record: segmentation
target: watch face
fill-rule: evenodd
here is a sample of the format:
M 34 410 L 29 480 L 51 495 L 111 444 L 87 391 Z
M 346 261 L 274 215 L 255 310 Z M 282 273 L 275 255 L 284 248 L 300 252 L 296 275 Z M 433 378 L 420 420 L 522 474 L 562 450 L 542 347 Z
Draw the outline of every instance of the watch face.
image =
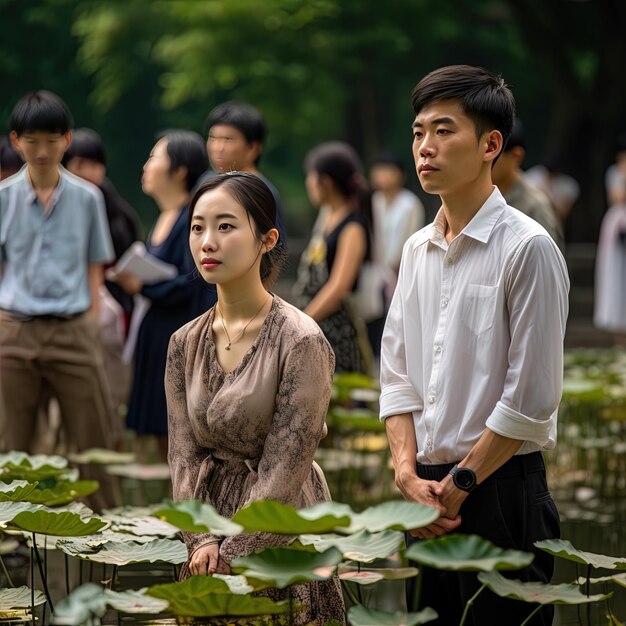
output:
M 467 469 L 459 468 L 454 476 L 454 481 L 459 488 L 464 489 L 468 489 L 474 486 L 476 480 L 473 472 Z

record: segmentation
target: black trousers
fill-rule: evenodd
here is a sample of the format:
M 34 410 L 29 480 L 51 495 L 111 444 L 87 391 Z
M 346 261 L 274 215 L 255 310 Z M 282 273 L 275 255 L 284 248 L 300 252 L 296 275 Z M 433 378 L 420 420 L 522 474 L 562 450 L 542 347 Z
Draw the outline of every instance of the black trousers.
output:
M 462 523 L 454 532 L 478 535 L 503 548 L 527 551 L 535 554 L 535 560 L 525 569 L 499 572 L 504 576 L 525 581 L 549 582 L 553 573 L 553 557 L 533 547 L 535 541 L 560 537 L 559 515 L 546 483 L 545 466 L 540 452 L 514 456 L 483 482 L 467 497 L 460 510 Z M 437 611 L 439 619 L 428 624 L 439 626 L 454 626 L 459 624 L 466 603 L 480 587 L 476 572 L 443 571 L 420 566 L 421 587 L 420 608 L 431 607 Z M 485 588 L 474 602 L 466 621 L 466 626 L 519 626 L 538 605 L 502 598 Z M 420 478 L 440 481 L 447 475 L 453 464 L 432 465 L 418 464 L 417 473 Z M 548 626 L 552 624 L 554 612 L 553 606 L 546 606 L 529 622 L 533 626 Z M 407 605 L 412 607 L 414 592 L 414 579 L 407 584 Z M 407 545 L 421 540 L 410 537 L 407 532 Z

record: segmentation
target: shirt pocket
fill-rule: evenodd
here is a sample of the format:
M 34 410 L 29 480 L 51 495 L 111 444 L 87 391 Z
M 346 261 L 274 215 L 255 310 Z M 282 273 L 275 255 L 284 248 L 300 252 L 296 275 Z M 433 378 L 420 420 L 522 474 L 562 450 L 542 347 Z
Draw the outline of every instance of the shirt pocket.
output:
M 468 284 L 463 305 L 463 322 L 474 334 L 479 335 L 488 330 L 493 326 L 495 315 L 497 292 L 497 286 L 488 286 L 476 284 Z

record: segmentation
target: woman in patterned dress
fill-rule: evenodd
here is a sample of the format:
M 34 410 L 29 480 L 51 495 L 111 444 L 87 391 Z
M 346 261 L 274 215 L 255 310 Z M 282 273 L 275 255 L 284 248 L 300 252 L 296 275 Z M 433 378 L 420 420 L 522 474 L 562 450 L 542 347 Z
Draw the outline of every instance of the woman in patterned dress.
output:
M 211 504 L 220 514 L 229 517 L 252 501 L 271 499 L 301 508 L 331 499 L 322 471 L 313 460 L 319 440 L 326 432 L 325 417 L 329 403 L 335 355 L 314 320 L 266 290 L 276 278 L 284 252 L 278 246 L 275 202 L 267 186 L 255 175 L 237 172 L 211 178 L 198 189 L 189 206 L 190 246 L 197 269 L 206 282 L 217 284 L 218 304 L 176 332 L 170 341 L 166 377 L 169 429 L 169 459 L 175 500 L 198 499 Z M 190 555 L 181 576 L 229 573 L 232 559 L 269 547 L 287 546 L 295 538 L 260 532 L 229 537 L 200 533 L 183 533 Z M 308 608 L 297 615 L 295 624 L 322 624 L 333 619 L 345 624 L 343 601 L 338 578 L 293 586 L 292 597 Z M 285 590 L 270 589 L 260 592 L 274 599 L 286 599 Z

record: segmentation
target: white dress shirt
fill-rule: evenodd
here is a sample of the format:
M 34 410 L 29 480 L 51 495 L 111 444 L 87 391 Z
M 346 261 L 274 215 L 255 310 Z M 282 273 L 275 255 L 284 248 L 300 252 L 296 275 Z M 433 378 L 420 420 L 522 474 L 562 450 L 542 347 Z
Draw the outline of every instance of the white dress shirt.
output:
M 487 428 L 500 435 L 524 441 L 517 454 L 553 448 L 556 442 L 556 413 L 561 396 L 563 372 L 563 343 L 568 307 L 569 278 L 565 261 L 554 241 L 538 223 L 508 205 L 496 187 L 492 194 L 463 231 L 448 245 L 445 238 L 446 220 L 441 209 L 432 223 L 413 235 L 404 247 L 398 282 L 385 327 L 381 357 L 381 420 L 393 415 L 412 413 L 416 435 L 419 463 L 448 463 L 462 460 Z

